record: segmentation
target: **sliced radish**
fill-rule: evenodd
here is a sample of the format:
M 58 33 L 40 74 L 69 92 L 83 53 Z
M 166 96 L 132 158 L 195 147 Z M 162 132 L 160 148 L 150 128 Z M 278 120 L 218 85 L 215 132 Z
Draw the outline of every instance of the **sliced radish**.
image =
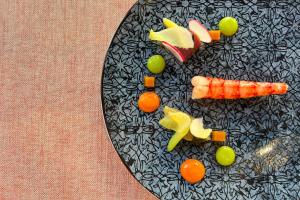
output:
M 194 51 L 197 51 L 201 46 L 201 42 L 198 36 L 191 31 L 192 35 L 193 35 L 194 43 Z
M 179 48 L 179 50 L 185 58 L 185 62 L 186 61 L 191 57 L 192 57 L 195 51 L 193 51 L 195 50 L 191 48 L 189 49 Z
M 162 43 L 166 49 L 167 49 L 181 62 L 185 62 L 187 59 L 184 55 L 180 50 L 180 49 L 166 42 L 162 42 Z
M 195 50 L 196 49 L 191 48 L 187 49 L 183 48 L 179 48 L 172 45 L 166 42 L 162 42 L 163 45 L 177 58 L 180 62 L 184 62 L 186 61 L 194 54 Z
M 208 31 L 205 27 L 205 26 L 200 23 L 199 21 L 195 20 L 191 20 L 189 23 L 189 29 L 196 38 L 201 41 L 205 43 L 209 43 L 213 40 L 212 39 Z

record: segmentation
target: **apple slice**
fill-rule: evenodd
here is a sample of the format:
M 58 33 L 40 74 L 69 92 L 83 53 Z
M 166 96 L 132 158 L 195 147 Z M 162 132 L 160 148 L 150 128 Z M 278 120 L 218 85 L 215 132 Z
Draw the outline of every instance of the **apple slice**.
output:
M 163 109 L 164 114 L 167 116 L 171 113 L 180 112 L 181 112 L 181 111 L 174 108 L 168 107 L 170 106 L 165 106 Z
M 168 143 L 167 149 L 169 152 L 173 150 L 176 146 L 189 132 L 190 127 L 191 123 L 191 119 L 190 116 L 182 112 L 175 112 L 177 113 L 172 113 L 169 115 L 170 119 L 177 123 L 178 127 L 175 133 L 171 138 Z
M 174 22 L 171 20 L 167 18 L 163 18 L 163 23 L 166 28 L 170 28 L 177 27 L 180 25 L 178 25 Z
M 212 129 L 204 129 L 203 124 L 203 120 L 202 118 L 198 118 L 193 120 L 192 121 L 190 125 L 190 131 L 193 136 L 197 138 L 203 139 L 207 139 L 210 135 L 212 131 Z
M 205 27 L 205 26 L 200 23 L 199 21 L 195 20 L 191 20 L 189 23 L 189 29 L 192 33 L 194 36 L 195 37 L 199 40 L 205 43 L 209 43 L 212 42 L 212 39 L 208 31 Z
M 155 32 L 152 30 L 150 30 L 149 37 L 150 40 L 158 41 L 162 42 L 164 41 L 169 43 L 170 44 L 179 48 L 194 48 L 194 43 L 192 34 L 188 29 L 178 26 L 179 27 L 174 27 L 163 30 L 159 32 Z
M 178 127 L 177 123 L 176 123 L 171 119 L 169 118 L 171 117 L 165 117 L 163 118 L 159 121 L 159 123 L 160 125 L 165 128 L 171 130 L 176 131 Z
M 167 129 L 174 130 L 175 132 L 177 128 L 177 124 L 174 121 L 169 118 L 171 117 L 168 117 L 171 113 L 182 112 L 176 109 L 172 108 L 171 108 L 167 106 L 165 106 L 163 110 L 163 111 L 166 116 L 162 119 L 159 122 L 160 125 Z M 193 136 L 190 132 L 183 138 L 183 139 L 187 141 L 192 141 L 194 137 Z M 192 118 L 190 115 L 191 119 L 192 121 Z

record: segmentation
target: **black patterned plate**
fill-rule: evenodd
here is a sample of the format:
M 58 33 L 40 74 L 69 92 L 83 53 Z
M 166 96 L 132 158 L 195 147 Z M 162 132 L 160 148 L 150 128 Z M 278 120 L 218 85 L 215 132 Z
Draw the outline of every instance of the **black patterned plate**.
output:
M 141 0 L 133 6 L 116 32 L 106 57 L 102 80 L 102 97 L 105 119 L 109 135 L 117 152 L 136 179 L 156 196 L 163 199 L 300 199 L 300 175 L 299 142 L 300 118 L 300 0 L 234 0 L 230 1 L 214 0 Z M 228 144 L 236 150 L 237 158 L 233 166 L 226 168 L 220 167 L 216 162 L 214 156 L 217 146 L 211 143 L 201 144 L 182 142 L 170 153 L 166 151 L 167 143 L 172 134 L 157 124 L 162 115 L 162 107 L 155 113 L 147 114 L 140 112 L 137 107 L 137 100 L 140 94 L 145 91 L 142 78 L 149 73 L 146 67 L 147 58 L 154 54 L 162 54 L 167 62 L 166 70 L 160 75 L 156 76 L 157 80 L 156 92 L 160 95 L 163 105 L 179 108 L 195 117 L 203 116 L 206 126 L 216 129 L 226 130 L 229 134 Z M 236 36 L 231 38 L 223 38 L 220 42 L 207 45 L 195 55 L 185 64 L 181 64 L 164 49 L 148 40 L 149 29 L 163 30 L 162 17 L 169 18 L 186 27 L 190 19 L 198 19 L 210 29 L 216 29 L 219 21 L 223 16 L 233 16 L 238 19 L 240 29 Z M 286 82 L 291 87 L 287 95 L 230 101 L 222 100 L 206 100 L 192 101 L 190 79 L 196 75 L 219 77 L 230 79 L 277 82 Z M 178 173 L 179 166 L 186 158 L 195 158 L 203 161 L 207 169 L 206 178 L 201 182 L 194 185 L 187 184 Z M 268 149 L 266 158 L 257 157 L 261 148 Z

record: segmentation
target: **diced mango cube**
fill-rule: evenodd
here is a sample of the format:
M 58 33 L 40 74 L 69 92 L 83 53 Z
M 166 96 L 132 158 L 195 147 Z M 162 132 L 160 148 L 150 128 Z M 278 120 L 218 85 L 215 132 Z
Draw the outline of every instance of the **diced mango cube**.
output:
M 225 142 L 226 140 L 226 136 L 227 136 L 225 131 L 213 131 L 212 134 L 211 139 L 212 137 L 212 141 L 217 142 Z
M 155 77 L 153 77 L 145 76 L 144 79 L 144 86 L 148 88 L 154 88 L 155 86 Z

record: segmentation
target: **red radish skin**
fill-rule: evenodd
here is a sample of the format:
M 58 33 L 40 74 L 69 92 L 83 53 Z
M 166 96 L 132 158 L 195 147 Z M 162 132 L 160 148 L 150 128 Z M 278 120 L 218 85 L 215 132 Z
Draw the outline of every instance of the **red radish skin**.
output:
M 186 58 L 179 49 L 179 48 L 176 47 L 166 42 L 162 42 L 162 43 L 166 49 L 167 48 L 180 62 L 185 62 L 186 60 Z
M 172 45 L 166 42 L 162 42 L 163 46 L 169 50 L 180 62 L 186 62 L 194 53 L 194 49 L 189 49 L 179 48 Z
M 186 62 L 189 58 L 193 56 L 194 52 L 194 49 L 189 49 L 179 48 L 179 50 L 185 58 L 184 62 Z
M 205 43 L 211 43 L 212 41 L 212 39 L 208 31 L 205 27 L 205 26 L 200 23 L 199 21 L 195 20 L 191 20 L 189 23 L 189 29 L 196 38 L 197 36 L 197 39 Z
M 183 48 L 179 48 L 175 46 L 170 44 L 170 43 L 164 41 L 162 42 L 163 46 L 167 49 L 181 62 L 186 62 L 189 58 L 193 56 L 193 55 L 201 46 L 201 41 L 198 36 L 191 31 L 191 34 L 193 34 L 194 42 L 194 48 L 185 49 Z
M 193 34 L 194 42 L 194 51 L 197 51 L 201 46 L 201 42 L 198 36 L 196 35 L 192 32 L 191 33 Z
M 194 87 L 192 95 L 193 100 L 194 99 L 208 98 L 215 99 L 229 99 L 248 98 L 278 94 L 286 94 L 288 90 L 288 85 L 285 83 L 270 83 L 260 82 L 244 81 L 226 80 L 218 78 L 209 78 L 201 76 L 197 76 L 192 79 L 192 84 Z

